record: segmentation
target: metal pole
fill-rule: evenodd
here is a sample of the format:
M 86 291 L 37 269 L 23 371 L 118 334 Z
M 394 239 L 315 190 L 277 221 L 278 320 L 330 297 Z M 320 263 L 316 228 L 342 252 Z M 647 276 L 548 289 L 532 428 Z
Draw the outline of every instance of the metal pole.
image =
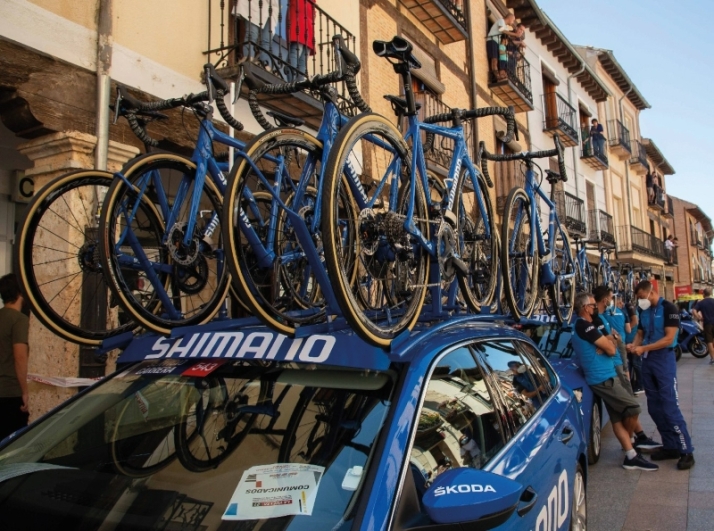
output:
M 109 132 L 109 104 L 111 89 L 111 79 L 110 74 L 111 68 L 113 39 L 112 34 L 112 0 L 99 0 L 97 36 L 97 90 L 96 133 L 97 143 L 95 151 L 95 168 L 101 170 L 107 170 Z

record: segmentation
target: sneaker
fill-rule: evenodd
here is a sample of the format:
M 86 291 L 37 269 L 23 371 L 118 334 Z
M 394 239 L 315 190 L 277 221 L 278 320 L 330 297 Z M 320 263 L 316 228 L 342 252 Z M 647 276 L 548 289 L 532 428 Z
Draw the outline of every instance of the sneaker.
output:
M 654 450 L 662 448 L 662 444 L 646 436 L 642 436 L 637 438 L 634 443 L 635 450 Z
M 714 365 L 714 360 L 710 360 L 709 365 Z
M 644 392 L 644 390 L 642 389 L 636 389 L 638 390 L 634 390 L 633 393 L 635 396 L 639 396 L 643 394 Z
M 656 461 L 672 459 L 677 459 L 681 457 L 680 451 L 669 449 L 661 448 L 650 456 L 653 461 Z
M 691 468 L 695 463 L 695 461 L 692 452 L 687 454 L 682 454 L 677 464 L 677 468 L 680 470 L 686 470 Z
M 625 457 L 622 467 L 628 470 L 655 471 L 659 469 L 658 465 L 651 462 L 645 459 L 641 454 L 637 453 L 637 454 L 633 459 L 629 459 Z

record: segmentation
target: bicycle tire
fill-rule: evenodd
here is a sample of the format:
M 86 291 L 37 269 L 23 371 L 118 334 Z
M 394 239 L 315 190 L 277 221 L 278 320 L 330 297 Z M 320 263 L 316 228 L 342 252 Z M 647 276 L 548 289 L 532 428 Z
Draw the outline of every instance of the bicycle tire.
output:
M 306 256 L 284 209 L 276 203 L 256 174 L 254 167 L 258 167 L 262 174 L 272 175 L 275 170 L 274 156 L 293 150 L 301 150 L 302 154 L 283 157 L 288 163 L 283 170 L 286 177 L 295 183 L 311 183 L 303 190 L 301 198 L 296 198 L 294 191 L 281 190 L 280 195 L 285 206 L 298 211 L 308 224 L 315 213 L 314 195 L 317 191 L 322 155 L 322 143 L 303 131 L 292 129 L 266 131 L 253 139 L 245 148 L 246 156 L 230 175 L 225 197 L 223 215 L 224 220 L 223 231 L 227 251 L 226 260 L 231 273 L 234 289 L 254 314 L 267 325 L 283 334 L 294 335 L 296 326 L 324 319 L 324 299 Z M 239 211 L 254 229 L 266 249 L 276 253 L 269 266 L 261 265 L 257 260 L 255 251 L 240 228 L 238 221 Z M 270 220 L 277 217 L 274 243 L 270 243 Z M 277 215 L 272 212 L 273 207 L 277 208 Z M 319 239 L 319 233 L 314 238 Z
M 258 394 L 253 394 L 251 398 L 241 398 L 237 401 L 238 394 L 234 397 L 232 392 L 242 390 L 245 385 L 240 389 L 230 388 L 224 379 L 219 377 L 210 377 L 194 381 L 198 396 L 190 392 L 184 397 L 182 408 L 182 416 L 175 432 L 175 445 L 178 458 L 184 467 L 193 472 L 204 472 L 215 468 L 235 451 L 248 434 L 258 415 L 257 413 L 241 413 L 236 410 L 241 405 L 256 405 L 264 401 L 267 384 L 260 382 Z
M 557 319 L 561 323 L 568 323 L 572 317 L 576 292 L 575 280 L 574 276 L 575 272 L 575 262 L 572 255 L 572 249 L 569 238 L 566 231 L 558 224 L 555 230 L 556 240 L 552 245 L 548 244 L 551 251 L 551 261 L 553 272 L 556 278 L 555 283 L 548 287 L 553 309 Z M 572 275 L 569 279 L 563 278 L 563 275 Z
M 168 454 L 162 457 L 157 461 L 147 465 L 146 463 L 155 457 L 156 449 L 148 453 L 152 444 L 148 440 L 131 441 L 127 444 L 129 452 L 124 452 L 122 447 L 126 442 L 126 438 L 119 438 L 120 429 L 126 427 L 125 417 L 132 404 L 138 408 L 133 397 L 129 397 L 118 416 L 113 430 L 110 445 L 113 464 L 119 473 L 127 477 L 138 478 L 146 477 L 154 474 L 167 466 L 176 459 L 177 455 L 174 447 L 176 425 L 171 424 L 167 425 L 158 430 L 149 425 L 150 420 L 143 418 L 139 412 L 140 425 L 143 436 L 150 433 L 152 442 L 157 436 L 171 445 L 164 447 Z M 153 420 L 165 423 L 167 418 L 160 417 Z M 149 443 L 149 447 L 145 453 L 143 445 Z
M 468 177 L 468 172 L 464 171 L 461 176 L 456 193 L 455 202 L 458 225 L 457 236 L 459 243 L 459 254 L 468 267 L 468 275 L 457 275 L 461 293 L 468 307 L 474 312 L 480 312 L 483 306 L 490 306 L 494 299 L 498 277 L 499 264 L 497 231 L 493 209 L 487 185 L 479 173 L 477 180 L 479 189 L 486 213 L 486 219 L 478 206 L 478 202 L 474 200 L 470 209 L 464 202 L 464 192 L 463 188 Z M 485 227 L 487 221 L 490 227 L 490 238 L 486 237 Z
M 114 308 L 109 290 L 99 259 L 96 216 L 101 208 L 102 200 L 113 181 L 112 173 L 96 170 L 77 170 L 58 177 L 37 192 L 27 206 L 17 232 L 14 266 L 23 295 L 42 324 L 55 334 L 71 342 L 98 347 L 104 339 L 136 329 L 138 325 L 130 318 L 123 319 Z M 75 313 L 73 309 L 79 295 L 80 311 Z M 59 289 L 56 282 L 63 282 Z M 103 314 L 105 319 L 96 318 Z M 68 295 L 62 296 L 67 289 Z
M 346 320 L 361 338 L 376 346 L 387 347 L 397 335 L 412 328 L 418 319 L 426 293 L 430 256 L 404 228 L 404 220 L 408 207 L 410 159 L 409 149 L 401 134 L 389 120 L 377 114 L 369 113 L 352 118 L 341 130 L 330 153 L 324 175 L 322 218 L 326 267 L 336 298 Z M 414 215 L 411 221 L 421 232 L 425 239 L 429 240 L 429 226 L 425 192 L 420 178 L 414 178 Z M 357 218 L 351 217 L 340 204 L 344 189 L 360 211 Z M 343 234 L 345 224 L 359 236 L 353 247 L 345 245 Z M 351 282 L 352 271 L 345 271 L 345 265 L 353 263 L 358 268 L 356 282 Z M 364 197 L 354 197 L 350 184 Z M 355 182 L 355 177 L 360 179 L 359 187 Z M 375 191 L 370 198 L 367 191 Z
M 504 294 L 513 318 L 517 320 L 531 315 L 537 299 L 539 280 L 539 263 L 537 246 L 529 249 L 532 234 L 536 225 L 536 220 L 531 217 L 531 200 L 523 188 L 513 188 L 510 192 L 505 203 L 502 227 L 501 248 L 501 264 Z
M 115 179 L 107 195 L 100 221 L 100 234 L 102 266 L 108 274 L 112 291 L 135 320 L 147 328 L 164 335 L 176 327 L 202 324 L 213 318 L 226 299 L 229 287 L 229 274 L 222 263 L 223 253 L 220 238 L 220 227 L 215 227 L 213 234 L 218 234 L 219 239 L 216 245 L 201 238 L 202 224 L 208 225 L 201 216 L 197 221 L 193 239 L 188 249 L 181 243 L 184 227 L 188 220 L 192 190 L 196 183 L 195 174 L 196 165 L 188 158 L 165 152 L 153 152 L 137 158 L 123 168 L 122 172 L 131 189 L 123 179 Z M 200 197 L 199 209 L 218 214 L 222 211 L 222 196 L 210 178 L 206 178 Z M 145 289 L 134 290 L 130 284 L 132 277 L 125 274 L 130 267 L 140 275 L 146 275 Z M 160 215 L 159 224 L 144 226 L 141 212 L 144 208 L 158 211 Z M 187 186 L 181 207 L 171 204 L 180 186 Z M 166 227 L 168 212 L 178 207 L 178 215 L 173 227 Z M 128 233 L 136 237 L 136 244 L 127 244 L 123 239 Z M 133 265 L 142 259 L 142 254 L 150 264 L 149 271 L 145 265 Z M 153 281 L 151 276 L 157 268 L 159 273 Z M 145 246 L 147 239 L 152 247 Z

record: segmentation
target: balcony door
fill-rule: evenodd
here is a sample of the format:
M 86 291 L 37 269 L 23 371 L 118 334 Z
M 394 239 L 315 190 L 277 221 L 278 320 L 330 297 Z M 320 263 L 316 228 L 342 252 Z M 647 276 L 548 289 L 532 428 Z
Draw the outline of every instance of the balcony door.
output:
M 558 115 L 556 91 L 556 84 L 544 74 L 542 77 L 543 81 L 544 95 L 544 109 L 546 129 L 553 129 L 558 127 Z

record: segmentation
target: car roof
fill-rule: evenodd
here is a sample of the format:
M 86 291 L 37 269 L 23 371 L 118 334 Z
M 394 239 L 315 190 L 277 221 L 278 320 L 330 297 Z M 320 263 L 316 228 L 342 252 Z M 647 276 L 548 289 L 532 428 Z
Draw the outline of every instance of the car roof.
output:
M 190 361 L 225 359 L 254 359 L 313 364 L 326 364 L 351 368 L 375 370 L 386 370 L 392 362 L 408 363 L 417 357 L 422 357 L 442 351 L 445 347 L 465 340 L 484 338 L 528 338 L 523 334 L 504 323 L 510 322 L 507 317 L 496 315 L 467 315 L 429 323 L 420 323 L 410 332 L 406 332 L 394 340 L 388 352 L 365 341 L 349 328 L 326 330 L 322 327 L 303 327 L 296 338 L 290 338 L 262 325 L 250 324 L 244 325 L 241 319 L 210 323 L 206 325 L 175 329 L 170 336 L 147 334 L 130 339 L 117 360 L 119 364 L 153 360 L 172 359 Z

